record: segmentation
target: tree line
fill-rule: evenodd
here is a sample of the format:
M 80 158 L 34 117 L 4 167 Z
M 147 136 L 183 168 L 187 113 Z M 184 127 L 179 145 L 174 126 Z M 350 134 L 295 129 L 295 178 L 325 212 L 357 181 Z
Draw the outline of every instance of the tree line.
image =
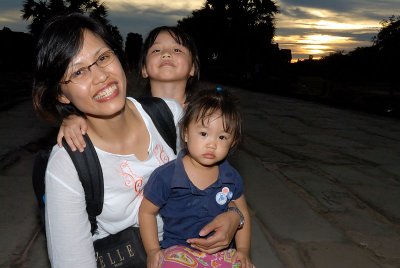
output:
M 252 87 L 265 87 L 265 83 L 271 83 L 270 78 L 281 80 L 284 85 L 302 75 L 318 75 L 328 80 L 338 80 L 348 83 L 366 83 L 371 80 L 380 80 L 391 81 L 393 90 L 397 90 L 398 84 L 396 80 L 396 66 L 400 59 L 400 17 L 392 16 L 382 21 L 381 28 L 373 40 L 371 47 L 359 47 L 347 53 L 340 51 L 324 57 L 320 60 L 312 60 L 302 61 L 295 64 L 290 64 L 291 55 L 290 50 L 279 49 L 278 45 L 272 42 L 275 32 L 275 16 L 280 10 L 273 0 L 206 0 L 201 8 L 194 11 L 189 16 L 177 21 L 177 25 L 194 38 L 199 51 L 202 78 Z M 46 21 L 55 15 L 72 11 L 86 13 L 98 19 L 103 22 L 120 45 L 125 47 L 125 53 L 128 65 L 131 70 L 136 70 L 141 46 L 144 38 L 138 33 L 128 33 L 123 44 L 123 39 L 117 27 L 111 24 L 107 17 L 109 12 L 105 3 L 98 0 L 24 0 L 21 11 L 22 19 L 30 21 L 29 28 L 29 37 L 19 33 L 12 34 L 11 30 L 6 28 L 0 30 L 1 44 L 2 51 L 14 51 L 0 59 L 0 70 L 29 70 L 32 61 L 33 47 L 36 39 Z
M 198 47 L 203 75 L 214 76 L 216 72 L 227 77 L 242 77 L 251 72 L 255 65 L 267 62 L 272 50 L 272 40 L 275 33 L 274 15 L 278 12 L 278 8 L 272 0 L 206 0 L 201 9 L 193 11 L 191 15 L 177 22 L 177 26 L 182 28 L 193 37 Z M 68 12 L 79 12 L 86 13 L 104 23 L 116 39 L 123 45 L 123 39 L 117 27 L 111 24 L 107 17 L 109 12 L 105 3 L 97 0 L 50 0 L 46 1 L 36 0 L 24 0 L 21 11 L 23 19 L 30 22 L 28 29 L 34 41 L 38 37 L 44 25 L 52 16 Z M 128 64 L 131 69 L 135 69 L 143 39 L 142 35 L 135 33 L 128 33 L 125 40 L 125 52 Z

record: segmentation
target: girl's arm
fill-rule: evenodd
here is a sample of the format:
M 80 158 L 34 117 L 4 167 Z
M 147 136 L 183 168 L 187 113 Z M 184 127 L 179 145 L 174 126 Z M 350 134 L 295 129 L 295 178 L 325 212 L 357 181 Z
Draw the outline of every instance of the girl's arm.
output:
M 144 196 L 140 206 L 139 213 L 139 219 L 140 233 L 147 256 L 147 268 L 158 268 L 161 263 L 162 259 L 162 251 L 161 251 L 158 239 L 158 234 L 156 218 L 159 208 L 156 206 L 145 197 Z
M 71 115 L 64 119 L 60 127 L 57 137 L 57 144 L 62 148 L 62 138 L 64 137 L 66 141 L 72 150 L 73 152 L 77 149 L 82 152 L 86 145 L 84 140 L 82 136 L 86 133 L 88 127 L 85 118 L 75 115 Z

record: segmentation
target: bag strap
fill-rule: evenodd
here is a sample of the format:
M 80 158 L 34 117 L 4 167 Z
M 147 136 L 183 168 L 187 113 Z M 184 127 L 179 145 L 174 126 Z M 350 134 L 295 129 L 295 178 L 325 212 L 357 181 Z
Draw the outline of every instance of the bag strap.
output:
M 83 135 L 86 145 L 84 152 L 72 151 L 64 138 L 62 141 L 63 145 L 72 160 L 77 172 L 85 193 L 86 208 L 91 226 L 91 233 L 94 234 L 97 229 L 97 223 L 96 218 L 102 211 L 104 199 L 104 186 L 102 169 L 95 149 L 88 135 Z M 176 141 L 177 137 L 173 114 L 163 99 L 155 97 L 141 97 L 136 99 L 142 106 L 145 111 L 150 117 L 160 134 L 168 145 L 174 152 L 176 155 Z
M 176 147 L 176 143 L 177 137 L 175 124 L 173 115 L 170 109 L 163 99 L 156 97 L 140 97 L 136 99 L 142 106 L 145 111 L 151 118 L 158 131 L 162 137 L 171 149 L 173 149 L 174 153 L 177 154 Z
M 43 149 L 38 152 L 35 157 L 33 166 L 32 175 L 32 182 L 35 194 L 39 204 L 39 206 L 42 210 L 45 206 L 45 176 L 48 162 L 51 150 L 47 149 Z
M 85 194 L 86 208 L 91 226 L 91 231 L 92 235 L 97 231 L 97 225 L 96 216 L 100 214 L 102 211 L 104 199 L 104 186 L 102 169 L 95 149 L 88 135 L 83 135 L 86 145 L 86 147 L 83 152 L 76 151 L 72 151 L 64 138 L 62 143 L 71 158 L 83 187 Z

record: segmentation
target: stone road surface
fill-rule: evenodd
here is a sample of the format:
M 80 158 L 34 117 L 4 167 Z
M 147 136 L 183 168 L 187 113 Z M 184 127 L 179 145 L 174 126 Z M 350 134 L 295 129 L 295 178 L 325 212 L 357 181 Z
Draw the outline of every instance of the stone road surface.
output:
M 247 200 L 251 209 L 253 230 L 252 241 L 253 260 L 258 268 L 379 268 L 400 268 L 400 120 L 381 117 L 348 110 L 342 110 L 306 101 L 257 93 L 236 89 L 230 89 L 240 96 L 245 117 L 244 126 L 246 135 L 243 144 L 230 160 L 244 176 Z M 35 118 L 29 101 L 25 101 L 7 111 L 0 112 L 0 214 L 4 218 L 0 223 L 0 267 L 48 267 L 44 237 L 41 231 L 32 188 L 30 175 L 34 154 L 44 142 L 53 143 L 52 128 Z

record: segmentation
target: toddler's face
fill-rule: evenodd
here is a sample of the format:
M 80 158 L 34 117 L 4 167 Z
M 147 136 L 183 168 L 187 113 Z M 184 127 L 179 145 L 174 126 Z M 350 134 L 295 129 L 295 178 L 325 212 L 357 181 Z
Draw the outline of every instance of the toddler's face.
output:
M 216 113 L 211 115 L 203 120 L 196 121 L 192 121 L 189 125 L 185 133 L 185 140 L 189 154 L 195 161 L 202 165 L 207 166 L 213 165 L 225 159 L 232 145 L 232 137 L 231 133 L 225 132 L 223 119 L 220 113 Z

